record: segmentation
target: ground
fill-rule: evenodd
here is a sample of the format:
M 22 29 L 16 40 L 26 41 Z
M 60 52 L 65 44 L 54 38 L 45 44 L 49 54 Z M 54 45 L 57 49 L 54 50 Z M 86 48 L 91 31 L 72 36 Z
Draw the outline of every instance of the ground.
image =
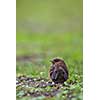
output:
M 17 46 L 16 51 L 16 96 L 17 100 L 67 100 L 82 100 L 83 83 L 82 78 L 83 74 L 83 70 L 82 47 L 82 33 L 58 33 L 22 33 L 17 32 L 16 45 Z M 62 85 L 60 84 L 55 85 L 50 79 L 48 73 L 50 68 L 50 64 L 49 60 L 53 58 L 56 57 L 62 57 L 68 66 L 69 74 L 69 79 L 63 84 Z

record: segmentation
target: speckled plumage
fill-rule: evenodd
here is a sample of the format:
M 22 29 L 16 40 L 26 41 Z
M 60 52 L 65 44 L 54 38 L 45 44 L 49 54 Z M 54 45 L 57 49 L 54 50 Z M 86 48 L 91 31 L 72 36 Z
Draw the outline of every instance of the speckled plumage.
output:
M 65 60 L 63 60 L 59 58 L 55 58 L 51 61 L 52 63 L 50 70 L 50 77 L 54 83 L 58 84 L 59 83 L 64 83 L 68 78 L 68 70 L 66 65 L 64 61 Z

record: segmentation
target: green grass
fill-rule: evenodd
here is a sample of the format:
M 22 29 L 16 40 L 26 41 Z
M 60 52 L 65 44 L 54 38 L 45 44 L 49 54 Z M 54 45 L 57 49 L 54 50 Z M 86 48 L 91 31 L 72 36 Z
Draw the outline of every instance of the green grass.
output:
M 59 57 L 63 58 L 68 66 L 70 76 L 68 81 L 72 80 L 72 81 L 77 83 L 70 87 L 73 88 L 75 88 L 74 94 L 76 95 L 75 99 L 71 99 L 74 100 L 82 100 L 82 83 L 83 69 L 82 65 L 83 67 L 82 61 L 83 63 L 82 45 L 82 33 L 59 33 L 61 34 L 53 33 L 18 33 L 17 31 L 16 46 L 17 44 L 16 52 L 16 56 L 19 57 L 29 56 L 30 57 L 32 56 L 31 60 L 28 59 L 24 61 L 23 59 L 17 61 L 16 70 L 16 76 L 23 75 L 23 74 L 28 76 L 37 77 L 42 77 L 48 79 L 49 79 L 48 74 L 48 72 L 50 68 L 50 64 L 49 60 L 53 58 L 54 57 Z M 38 100 L 63 100 L 64 96 L 61 95 L 64 91 L 61 93 L 54 97 L 47 99 L 49 98 L 40 97 L 40 99 L 35 99 Z M 21 98 L 21 100 L 29 100 L 29 97 L 24 97 L 26 98 Z M 30 100 L 36 100 L 31 98 L 30 98 Z

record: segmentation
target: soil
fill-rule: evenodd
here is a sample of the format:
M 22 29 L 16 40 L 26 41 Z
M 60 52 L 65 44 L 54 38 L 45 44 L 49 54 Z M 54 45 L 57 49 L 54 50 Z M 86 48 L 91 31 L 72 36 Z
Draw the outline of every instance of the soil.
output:
M 54 96 L 61 91 L 60 90 L 60 89 L 62 85 L 60 84 L 55 84 L 52 82 L 46 79 L 42 78 L 36 78 L 28 77 L 23 75 L 23 76 L 16 77 L 16 83 L 17 97 L 31 96 L 34 97 L 43 96 L 50 97 Z M 22 92 L 22 94 L 19 93 Z

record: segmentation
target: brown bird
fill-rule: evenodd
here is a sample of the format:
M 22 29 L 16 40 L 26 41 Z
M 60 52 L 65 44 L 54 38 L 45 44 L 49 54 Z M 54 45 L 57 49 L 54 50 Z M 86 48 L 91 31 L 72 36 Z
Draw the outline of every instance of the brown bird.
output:
M 63 59 L 57 58 L 53 58 L 55 59 L 51 60 L 52 64 L 50 70 L 50 77 L 55 84 L 62 83 L 64 83 L 68 78 L 68 70 L 66 65 Z

